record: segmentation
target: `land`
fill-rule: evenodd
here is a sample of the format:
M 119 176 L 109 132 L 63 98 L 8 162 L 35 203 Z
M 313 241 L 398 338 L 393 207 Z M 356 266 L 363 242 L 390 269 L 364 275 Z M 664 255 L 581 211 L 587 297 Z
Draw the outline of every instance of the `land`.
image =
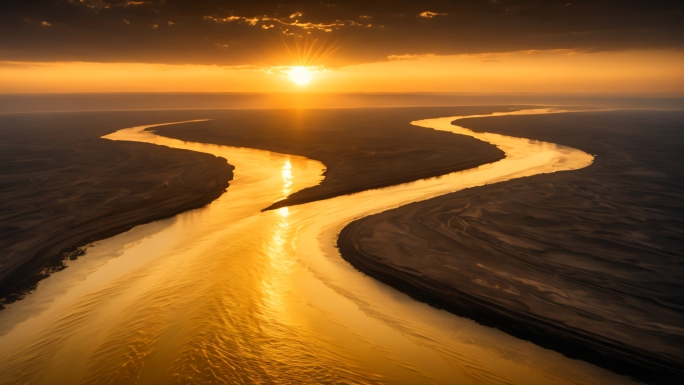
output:
M 34 288 L 39 280 L 64 267 L 64 260 L 80 257 L 89 243 L 121 233 L 139 224 L 170 217 L 179 213 L 206 205 L 224 193 L 232 176 L 233 167 L 224 159 L 209 155 L 145 144 L 108 141 L 99 137 L 117 129 L 152 121 L 154 117 L 144 117 L 139 114 L 18 114 L 0 115 L 0 306 L 15 301 Z
M 309 157 L 323 162 L 327 168 L 325 181 L 319 186 L 299 192 L 269 208 L 308 202 L 465 169 L 500 159 L 504 154 L 492 146 L 474 139 L 412 126 L 409 121 L 434 116 L 476 114 L 505 110 L 509 107 L 454 107 L 456 108 L 329 110 L 203 110 L 6 114 L 0 115 L 0 306 L 13 302 L 35 288 L 38 282 L 53 272 L 64 268 L 64 261 L 84 255 L 88 244 L 128 230 L 137 225 L 173 216 L 181 212 L 204 206 L 223 194 L 232 178 L 232 167 L 228 160 L 208 155 L 147 144 L 109 141 L 100 137 L 122 128 L 197 119 L 213 119 L 208 122 L 190 123 L 154 128 L 159 134 L 191 141 L 257 148 Z
M 320 161 L 326 166 L 325 178 L 320 185 L 299 191 L 265 209 L 272 209 L 326 199 L 341 195 L 408 182 L 470 168 L 503 159 L 503 152 L 490 144 L 469 137 L 412 126 L 411 121 L 438 116 L 453 116 L 490 113 L 494 111 L 506 111 L 512 107 L 449 107 L 427 108 L 310 110 L 241 110 L 223 114 L 210 121 L 152 128 L 160 135 L 190 141 L 261 149 L 302 156 Z
M 574 147 L 595 155 L 595 163 L 586 169 L 536 176 L 473 188 L 405 206 L 353 222 L 342 231 L 337 242 L 343 257 L 359 270 L 422 301 L 538 344 L 646 382 L 664 384 L 681 383 L 684 379 L 684 143 L 684 113 L 680 111 L 616 111 L 533 116 L 517 116 L 460 120 L 458 124 L 472 129 L 546 141 Z

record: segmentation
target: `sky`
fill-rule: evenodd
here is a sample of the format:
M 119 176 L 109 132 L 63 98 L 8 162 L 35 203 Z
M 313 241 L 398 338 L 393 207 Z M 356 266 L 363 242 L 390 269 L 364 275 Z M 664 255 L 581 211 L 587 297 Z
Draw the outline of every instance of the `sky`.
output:
M 273 91 L 372 92 L 684 92 L 684 2 L 672 1 L 553 0 L 373 1 L 337 1 L 105 0 L 4 0 L 0 2 L 0 93 L 53 92 L 265 92 Z M 312 75 L 312 82 L 298 86 L 287 77 L 291 66 L 307 66 Z

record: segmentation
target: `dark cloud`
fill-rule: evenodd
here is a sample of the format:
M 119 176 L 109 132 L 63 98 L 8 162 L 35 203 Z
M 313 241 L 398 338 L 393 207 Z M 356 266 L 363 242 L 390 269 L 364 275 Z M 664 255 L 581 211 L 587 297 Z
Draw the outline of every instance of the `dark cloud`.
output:
M 684 3 L 672 1 L 550 0 L 543 1 L 521 0 L 416 1 L 398 0 L 362 1 L 308 0 L 294 1 L 142 0 L 1 0 L 0 5 L 0 61 L 77 61 L 183 63 L 233 65 L 255 64 L 260 65 L 291 64 L 290 55 L 327 57 L 313 64 L 335 65 L 383 60 L 404 55 L 503 52 L 523 50 L 568 49 L 588 51 L 664 48 L 681 49 L 684 45 Z M 307 45 L 304 54 L 303 43 L 315 41 L 313 48 Z

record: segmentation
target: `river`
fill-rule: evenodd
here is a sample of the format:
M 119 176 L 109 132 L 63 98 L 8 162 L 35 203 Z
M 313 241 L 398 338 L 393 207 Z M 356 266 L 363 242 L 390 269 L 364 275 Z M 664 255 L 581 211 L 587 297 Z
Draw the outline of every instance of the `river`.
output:
M 591 365 L 564 356 L 421 303 L 358 272 L 343 260 L 335 247 L 336 234 L 352 220 L 398 206 L 475 186 L 543 173 L 577 169 L 590 165 L 594 157 L 581 151 L 555 144 L 486 133 L 476 133 L 450 123 L 463 117 L 449 117 L 412 122 L 418 126 L 473 136 L 499 146 L 506 154 L 506 159 L 473 169 L 409 183 L 266 212 L 260 210 L 298 190 L 320 183 L 325 165 L 307 158 L 252 149 L 186 142 L 158 136 L 144 127 L 125 128 L 104 138 L 145 142 L 222 156 L 235 166 L 235 177 L 226 193 L 208 206 L 142 226 L 92 245 L 84 258 L 68 262 L 69 268 L 42 281 L 35 292 L 0 313 L 0 384 L 176 384 L 197 383 L 234 384 L 250 383 L 337 384 L 347 383 L 476 384 L 622 384 L 630 381 Z M 494 115 L 553 113 L 547 109 L 509 112 Z

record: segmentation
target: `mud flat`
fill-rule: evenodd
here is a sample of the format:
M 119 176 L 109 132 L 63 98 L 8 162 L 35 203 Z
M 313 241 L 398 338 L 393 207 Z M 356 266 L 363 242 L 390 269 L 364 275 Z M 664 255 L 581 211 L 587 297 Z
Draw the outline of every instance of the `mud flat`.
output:
M 684 290 L 684 172 L 681 165 L 684 148 L 684 112 L 651 111 L 624 111 L 500 117 L 459 120 L 458 124 L 475 130 L 541 140 L 577 148 L 596 156 L 592 166 L 574 171 L 538 175 L 469 189 L 409 205 L 355 221 L 343 230 L 337 242 L 343 257 L 360 270 L 420 300 L 560 352 L 648 382 L 670 384 L 684 379 Z

